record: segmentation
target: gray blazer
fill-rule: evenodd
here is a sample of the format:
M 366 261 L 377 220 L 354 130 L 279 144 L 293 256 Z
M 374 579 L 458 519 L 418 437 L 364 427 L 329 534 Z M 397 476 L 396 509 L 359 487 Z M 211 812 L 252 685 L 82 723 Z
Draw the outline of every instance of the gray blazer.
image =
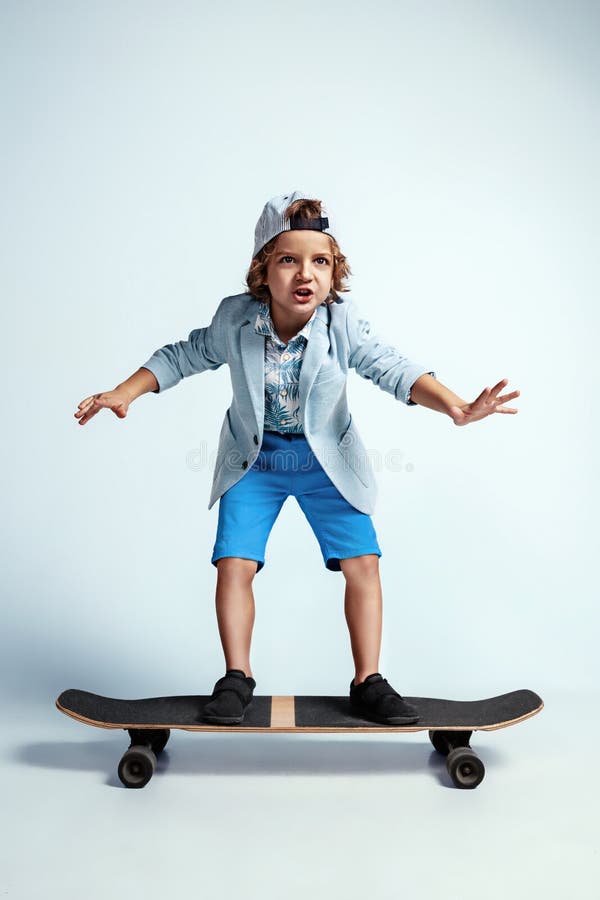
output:
M 322 304 L 317 309 L 302 362 L 299 383 L 299 403 L 306 440 L 328 476 L 344 497 L 361 512 L 373 514 L 378 488 L 371 462 L 348 408 L 346 392 L 346 381 L 349 368 L 408 405 L 416 405 L 409 397 L 412 385 L 422 374 L 434 372 L 402 355 L 372 332 L 370 323 L 362 317 L 351 299 L 342 298 L 331 305 Z M 225 297 L 220 303 L 209 326 L 193 330 L 186 341 L 166 345 L 154 353 L 143 365 L 155 375 L 159 386 L 155 394 L 171 388 L 183 378 L 229 364 L 234 397 L 222 423 L 208 509 L 247 472 L 258 456 L 263 437 L 264 403 L 264 353 L 266 336 L 254 331 L 259 301 L 248 293 Z

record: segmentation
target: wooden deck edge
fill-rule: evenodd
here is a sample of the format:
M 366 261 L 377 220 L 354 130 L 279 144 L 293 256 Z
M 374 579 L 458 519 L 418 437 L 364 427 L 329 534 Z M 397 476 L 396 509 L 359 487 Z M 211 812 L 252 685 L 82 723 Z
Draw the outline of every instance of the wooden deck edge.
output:
M 530 718 L 538 714 L 544 707 L 543 701 L 538 708 L 512 720 L 494 725 L 481 727 L 472 730 L 492 731 L 497 730 L 517 724 Z
M 55 704 L 59 711 L 72 718 L 81 722 L 92 726 L 106 729 L 125 728 L 133 728 L 138 726 L 115 725 L 111 724 L 101 723 L 95 720 L 89 719 L 65 708 L 60 705 L 57 700 Z

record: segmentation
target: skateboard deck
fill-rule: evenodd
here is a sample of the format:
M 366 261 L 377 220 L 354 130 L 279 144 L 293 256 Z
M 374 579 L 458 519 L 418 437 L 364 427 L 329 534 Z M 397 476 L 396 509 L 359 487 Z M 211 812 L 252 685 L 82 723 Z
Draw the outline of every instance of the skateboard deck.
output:
M 119 766 L 119 778 L 128 787 L 142 787 L 152 778 L 157 757 L 164 748 L 172 729 L 213 732 L 220 731 L 283 733 L 384 732 L 414 732 L 427 731 L 434 748 L 447 757 L 448 771 L 456 787 L 473 788 L 480 784 L 485 772 L 483 764 L 469 743 L 473 730 L 493 731 L 522 722 L 541 711 L 544 702 L 531 690 L 519 690 L 483 700 L 465 701 L 415 697 L 404 698 L 418 709 L 419 721 L 409 725 L 385 725 L 356 716 L 347 696 L 254 696 L 242 723 L 234 725 L 211 724 L 202 721 L 202 712 L 211 695 L 161 697 L 131 700 L 109 698 L 81 690 L 68 689 L 56 699 L 56 707 L 65 714 L 86 724 L 107 729 L 123 729 L 129 732 L 131 743 Z

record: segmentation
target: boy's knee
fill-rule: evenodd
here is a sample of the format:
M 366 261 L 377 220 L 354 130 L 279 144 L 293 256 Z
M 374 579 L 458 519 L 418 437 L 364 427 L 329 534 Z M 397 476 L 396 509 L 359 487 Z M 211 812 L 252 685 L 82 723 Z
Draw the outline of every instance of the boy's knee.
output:
M 377 576 L 379 572 L 379 556 L 376 554 L 367 554 L 354 557 L 349 557 L 345 559 L 340 559 L 340 567 L 346 579 L 363 579 Z
M 237 580 L 252 581 L 253 578 L 257 571 L 258 565 L 257 561 L 245 558 L 235 557 L 223 557 L 215 561 L 218 572 L 218 577 Z

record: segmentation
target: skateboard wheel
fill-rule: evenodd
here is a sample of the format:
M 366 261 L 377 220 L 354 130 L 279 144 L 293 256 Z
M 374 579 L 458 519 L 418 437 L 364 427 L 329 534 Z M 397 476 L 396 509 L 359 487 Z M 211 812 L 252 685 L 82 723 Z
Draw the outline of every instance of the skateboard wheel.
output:
M 145 786 L 151 778 L 156 768 L 156 756 L 154 752 L 150 747 L 142 745 L 136 745 L 131 747 L 126 751 L 121 760 L 118 767 L 118 774 L 121 781 L 126 787 L 133 788 L 141 788 Z
M 447 757 L 451 750 L 457 747 L 468 747 L 472 731 L 429 730 L 429 736 L 430 740 L 435 750 Z
M 483 779 L 485 773 L 485 769 L 482 761 L 471 749 L 464 747 L 454 747 L 447 756 L 447 770 L 452 780 L 456 787 L 470 789 L 477 787 Z

